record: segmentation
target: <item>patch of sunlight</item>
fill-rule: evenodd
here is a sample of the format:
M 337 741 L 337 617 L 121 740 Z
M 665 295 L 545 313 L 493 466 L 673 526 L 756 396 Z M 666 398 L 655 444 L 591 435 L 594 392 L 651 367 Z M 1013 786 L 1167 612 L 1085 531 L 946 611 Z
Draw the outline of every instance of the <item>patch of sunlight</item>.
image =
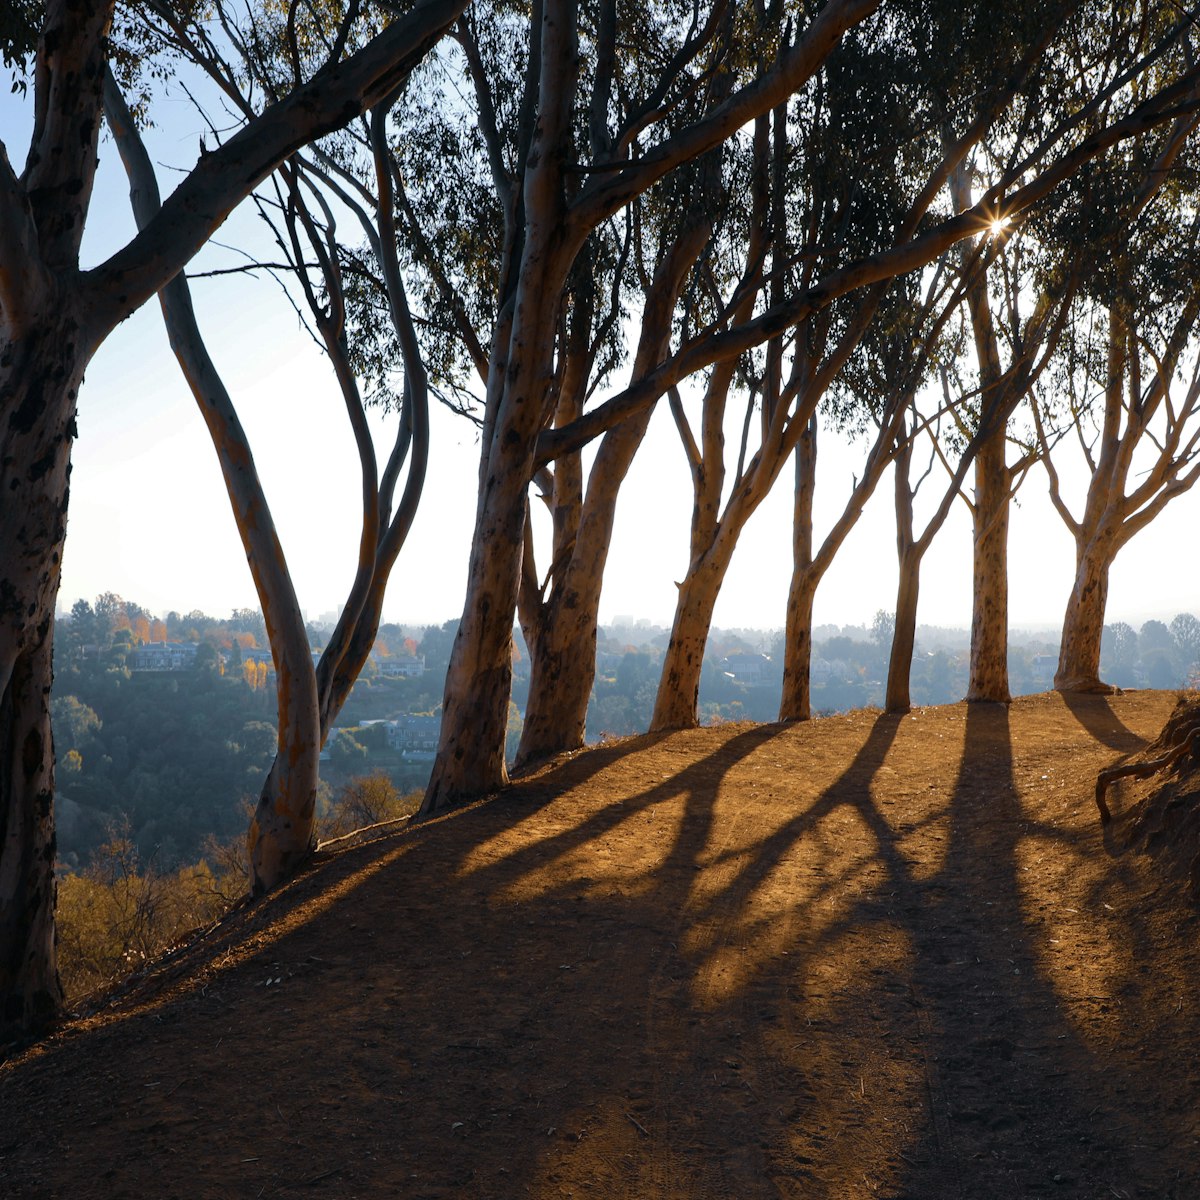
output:
M 576 824 L 561 823 L 556 827 L 543 818 L 539 824 L 539 839 L 531 843 L 529 828 L 518 824 L 475 848 L 465 860 L 460 874 L 466 875 L 512 857 L 528 863 L 509 885 L 495 890 L 492 894 L 499 903 L 522 903 L 550 893 L 569 891 L 586 897 L 603 898 L 617 890 L 628 899 L 652 892 L 663 884 L 662 874 L 671 864 L 683 839 L 687 818 L 685 798 L 681 796 L 642 807 L 631 806 L 616 822 L 592 834 Z M 677 868 L 688 873 L 679 886 L 680 891 L 690 890 L 692 865 L 689 859 Z M 570 792 L 554 801 L 560 812 L 572 813 Z
M 1095 1023 L 1095 1031 L 1112 1030 L 1111 1012 L 1121 1011 L 1123 1023 L 1130 1020 L 1135 1027 L 1125 1032 L 1140 1034 L 1134 1015 L 1125 1012 L 1118 998 L 1130 980 L 1139 979 L 1137 940 L 1114 905 L 1102 899 L 1108 889 L 1098 892 L 1088 885 L 1095 870 L 1090 860 L 1065 842 L 1043 834 L 1029 834 L 1017 842 L 1015 857 L 1017 884 L 1028 944 L 1034 955 L 1038 970 L 1060 999 L 1063 1014 L 1084 1041 L 1093 1041 L 1093 1019 L 1103 1012 L 1107 1020 Z
M 781 1110 L 787 1149 L 796 1162 L 821 1164 L 820 1194 L 829 1196 L 894 1195 L 903 1191 L 904 1159 L 928 1138 L 929 1114 L 924 1060 L 926 1035 L 910 999 L 914 957 L 909 933 L 893 924 L 862 924 L 835 931 L 794 958 L 795 969 L 785 988 L 786 1004 L 761 1037 L 764 1055 L 773 1063 L 773 1076 L 787 1081 L 788 1102 Z
M 684 931 L 679 948 L 697 964 L 692 983 L 693 1004 L 714 1011 L 736 999 L 768 965 L 797 947 L 816 944 L 852 919 L 855 908 L 883 888 L 886 876 L 874 851 L 875 839 L 861 814 L 839 807 L 801 834 L 786 840 L 768 837 L 748 850 L 724 854 L 697 874 L 690 907 L 698 918 Z

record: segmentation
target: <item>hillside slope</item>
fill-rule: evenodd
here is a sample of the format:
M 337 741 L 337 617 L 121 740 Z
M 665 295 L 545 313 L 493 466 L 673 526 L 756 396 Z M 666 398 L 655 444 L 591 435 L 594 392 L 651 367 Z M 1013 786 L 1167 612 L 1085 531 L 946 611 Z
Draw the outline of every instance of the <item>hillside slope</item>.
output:
M 1003 707 L 955 705 L 893 718 L 863 712 L 797 726 L 727 726 L 608 745 L 537 773 L 497 800 L 318 862 L 300 880 L 163 964 L 123 998 L 0 1068 L 0 1179 L 5 1197 L 895 1197 L 1193 1197 L 1200 1194 L 1200 1109 L 1197 915 L 1143 855 L 1122 850 L 1121 821 L 1102 832 L 1092 796 L 1096 770 L 1154 738 L 1175 702 L 1166 692 L 1107 698 L 1029 697 Z

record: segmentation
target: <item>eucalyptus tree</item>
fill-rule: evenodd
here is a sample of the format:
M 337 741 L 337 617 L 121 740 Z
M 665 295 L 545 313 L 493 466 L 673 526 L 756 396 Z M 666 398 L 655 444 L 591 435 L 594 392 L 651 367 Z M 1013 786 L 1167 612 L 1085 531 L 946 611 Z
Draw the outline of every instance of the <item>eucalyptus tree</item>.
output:
M 1116 79 L 1058 123 L 1033 122 L 1023 156 L 997 168 L 990 185 L 969 209 L 949 214 L 933 206 L 948 177 L 989 129 L 989 119 L 1010 112 L 1013 95 L 1033 96 L 1030 79 L 1063 21 L 1095 21 L 1093 10 L 1068 4 L 1050 14 L 1009 13 L 1011 21 L 1037 34 L 1018 66 L 990 90 L 982 87 L 984 116 L 973 119 L 944 151 L 941 173 L 930 180 L 911 228 L 903 228 L 887 247 L 863 259 L 836 256 L 810 284 L 740 322 L 727 310 L 720 321 L 682 342 L 660 365 L 565 426 L 552 427 L 559 296 L 572 265 L 593 230 L 678 166 L 706 152 L 785 100 L 818 73 L 845 30 L 866 18 L 875 6 L 830 4 L 790 39 L 765 74 L 737 88 L 707 116 L 655 145 L 653 122 L 638 144 L 648 146 L 636 159 L 628 154 L 589 167 L 572 159 L 570 106 L 580 107 L 580 82 L 590 80 L 587 53 L 576 54 L 575 15 L 552 11 L 530 62 L 543 85 L 529 119 L 538 134 L 520 198 L 521 255 L 504 257 L 512 302 L 503 307 L 487 362 L 488 379 L 479 498 L 464 617 L 447 681 L 440 749 L 424 807 L 427 812 L 501 786 L 506 779 L 502 738 L 510 678 L 511 615 L 516 603 L 526 513 L 525 494 L 513 481 L 523 470 L 531 480 L 538 470 L 643 410 L 690 375 L 733 359 L 795 327 L 840 297 L 928 264 L 956 243 L 985 229 L 1002 205 L 1005 214 L 1024 214 L 1107 147 L 1171 119 L 1189 99 L 1195 68 L 1176 69 L 1135 93 L 1124 85 L 1148 72 L 1178 40 L 1184 20 Z M 1099 124 L 1087 122 L 1101 100 L 1120 94 L 1121 108 L 1110 106 Z M 960 9 L 945 17 L 952 30 Z M 973 94 L 968 70 L 963 88 Z M 947 62 L 939 47 L 935 62 Z
M 350 55 L 339 30 L 321 69 L 211 152 L 204 152 L 153 219 L 127 244 L 95 267 L 82 269 L 81 249 L 96 168 L 102 85 L 109 62 L 128 62 L 132 54 L 110 38 L 114 2 L 51 0 L 43 6 L 7 6 L 2 26 L 6 59 L 19 59 L 19 81 L 32 91 L 33 130 L 25 166 L 19 176 L 0 145 L 0 493 L 5 497 L 0 532 L 0 982 L 0 1019 L 35 1027 L 51 1018 L 62 1003 L 54 950 L 54 762 L 49 713 L 54 615 L 66 530 L 69 470 L 78 396 L 85 368 L 106 335 L 180 271 L 245 196 L 301 145 L 338 127 L 394 90 L 461 11 L 465 0 L 424 0 Z M 354 27 L 363 6 L 354 7 L 343 26 Z
M 1086 6 L 1066 4 L 1032 15 L 1020 6 L 985 6 L 914 12 L 888 8 L 848 33 L 804 92 L 777 113 L 773 149 L 779 197 L 760 203 L 769 233 L 752 228 L 744 252 L 744 270 L 726 303 L 736 322 L 779 307 L 784 296 L 818 290 L 821 274 L 846 257 L 871 260 L 901 252 L 926 228 L 953 212 L 979 213 L 959 183 L 985 144 L 1010 129 L 1008 162 L 987 155 L 995 178 L 1025 173 L 1059 138 L 1071 138 L 1080 118 L 1073 110 L 1051 126 L 1032 115 L 1049 87 L 1057 85 L 1063 46 L 1077 47 L 1079 26 L 1092 15 Z M 786 670 L 782 717 L 806 717 L 806 672 L 814 586 L 886 467 L 906 404 L 894 394 L 862 479 L 822 550 L 813 554 L 811 518 L 816 444 L 814 418 L 818 405 L 875 321 L 887 287 L 880 283 L 820 306 L 769 341 L 761 369 L 747 391 L 747 418 L 733 478 L 725 478 L 723 428 L 735 372 L 729 357 L 709 370 L 703 402 L 701 440 L 681 424 L 696 489 L 688 570 L 680 584 L 677 609 L 652 722 L 654 730 L 694 724 L 703 651 L 716 598 L 744 524 L 769 492 L 790 454 L 797 452 L 794 576 L 788 625 L 793 670 Z M 748 446 L 750 406 L 758 410 L 757 445 Z M 762 259 L 766 284 L 756 298 L 753 273 Z M 995 395 L 979 411 L 995 426 Z M 976 261 L 978 247 L 959 248 L 963 263 Z M 982 277 L 976 272 L 968 296 L 981 294 Z M 1095 87 L 1107 81 L 1085 62 Z M 976 216 L 972 232 L 979 233 L 990 223 Z
M 1108 192 L 1093 205 L 1092 225 L 1100 227 L 1090 274 L 1064 349 L 1059 388 L 1047 400 L 1047 413 L 1034 409 L 1052 501 L 1076 544 L 1075 578 L 1065 614 L 1054 686 L 1059 691 L 1103 692 L 1112 690 L 1100 680 L 1100 654 L 1110 572 L 1119 551 L 1173 500 L 1188 491 L 1200 476 L 1200 222 L 1195 203 L 1195 115 L 1188 115 L 1177 123 L 1163 146 L 1130 145 L 1124 158 L 1125 171 L 1110 173 Z M 1055 419 L 1074 433 L 1089 480 L 1080 516 L 1072 514 L 1050 446 Z
M 527 187 L 534 122 L 543 81 L 538 57 L 543 15 L 502 4 L 477 7 L 457 23 L 450 42 L 402 97 L 403 120 L 390 144 L 406 270 L 428 355 L 431 389 L 447 400 L 470 408 L 476 391 L 494 385 L 495 360 L 512 310 L 523 244 L 529 236 Z M 548 371 L 552 425 L 569 425 L 595 393 L 628 366 L 634 379 L 659 362 L 680 319 L 676 302 L 706 244 L 720 201 L 718 151 L 686 164 L 617 214 L 598 218 L 544 310 L 553 338 Z M 522 486 L 539 493 L 525 513 L 516 608 L 531 658 L 531 681 L 518 759 L 524 762 L 580 745 L 593 677 L 600 591 L 620 487 L 645 432 L 648 410 L 605 436 L 588 473 L 578 450 L 533 473 Z M 603 5 L 580 15 L 582 39 L 595 47 L 584 74 L 593 91 L 570 135 L 572 161 L 583 164 L 629 155 L 647 123 L 666 131 L 692 123 L 732 88 L 733 9 L 718 5 L 702 21 L 685 5 L 656 5 L 625 12 L 619 44 L 615 8 Z M 311 166 L 350 203 L 366 195 L 358 165 L 366 142 L 350 128 L 335 144 L 325 143 L 311 156 Z M 351 319 L 378 366 L 388 362 L 394 340 L 378 328 L 380 290 L 358 275 Z M 539 571 L 535 526 L 543 503 L 551 516 L 548 560 Z M 591 168 L 577 165 L 567 190 L 578 190 Z
M 244 427 L 201 334 L 183 272 L 161 291 L 160 300 L 169 339 L 210 433 L 265 620 L 276 673 L 279 748 L 259 798 L 249 833 L 249 858 L 255 892 L 277 885 L 313 847 L 319 754 L 375 642 L 388 581 L 413 521 L 423 489 L 429 449 L 428 379 L 400 268 L 395 217 L 395 181 L 387 127 L 398 89 L 363 116 L 361 134 L 370 152 L 373 177 L 349 190 L 313 173 L 301 155 L 293 155 L 273 176 L 274 194 L 255 196 L 260 214 L 272 229 L 283 272 L 302 297 L 297 309 L 329 359 L 354 438 L 362 477 L 358 565 L 334 629 L 315 664 L 301 609 Z M 324 53 L 318 13 L 290 28 L 287 14 L 266 10 L 249 13 L 240 29 L 217 4 L 225 45 L 219 45 L 205 25 L 188 22 L 169 6 L 150 4 L 144 18 L 157 39 L 206 73 L 226 103 L 251 120 L 257 96 L 273 103 L 312 68 L 314 54 Z M 397 373 L 404 380 L 399 395 L 381 398 L 397 408 L 396 436 L 381 474 L 355 366 L 376 365 L 378 331 L 351 329 L 345 270 L 357 271 L 358 292 L 364 279 L 381 293 L 390 327 L 389 375 L 370 372 L 376 395 Z M 116 135 L 131 182 L 131 196 L 139 224 L 150 221 L 159 207 L 153 169 L 114 78 L 106 86 L 106 115 Z M 349 211 L 366 255 L 339 232 L 333 206 Z
M 720 3 L 707 10 L 682 4 L 659 6 L 658 64 L 653 76 L 625 73 L 623 45 L 632 45 L 643 17 L 608 0 L 578 7 L 547 0 L 534 4 L 527 30 L 503 22 L 501 35 L 527 55 L 520 86 L 493 103 L 494 92 L 475 89 L 482 123 L 513 113 L 516 132 L 508 157 L 498 138 L 482 138 L 502 203 L 493 324 L 487 354 L 478 504 L 464 610 L 446 681 L 441 740 L 425 805 L 428 812 L 505 782 L 504 736 L 511 679 L 511 637 L 525 543 L 528 487 L 540 465 L 535 460 L 539 437 L 552 424 L 560 396 L 570 278 L 599 229 L 678 168 L 717 148 L 746 122 L 775 106 L 815 73 L 845 31 L 877 7 L 879 0 L 833 0 L 785 39 L 780 26 L 770 67 L 746 83 L 736 73 L 727 96 L 705 92 L 709 75 L 738 65 L 714 55 L 726 11 L 740 17 L 739 7 Z M 707 100 L 696 116 L 675 128 L 668 118 L 699 95 Z
M 986 280 L 975 278 L 967 295 L 975 352 L 979 400 L 973 498 L 967 500 L 973 522 L 973 611 L 968 699 L 1003 702 L 1009 699 L 1007 660 L 1008 608 L 1008 532 L 1012 498 L 1040 453 L 1034 435 L 1010 437 L 1010 422 L 1030 397 L 1067 325 L 1089 255 L 1100 253 L 1096 201 L 1107 193 L 1113 174 L 1129 179 L 1119 151 L 1099 156 L 1062 189 L 1053 206 L 1009 226 L 1001 209 L 991 235 L 996 248 Z M 965 207 L 973 202 L 977 180 L 1024 156 L 1023 134 L 1061 115 L 1081 129 L 1101 130 L 1126 103 L 1166 76 L 1186 80 L 1196 51 L 1194 23 L 1168 6 L 1109 6 L 1072 26 L 1070 38 L 1050 49 L 1042 94 L 1028 99 L 994 140 L 981 144 L 974 162 L 955 174 L 951 183 L 956 206 Z M 1144 140 L 1141 167 L 1149 171 L 1163 146 L 1171 144 L 1194 110 L 1192 85 L 1184 83 L 1181 108 Z M 1007 457 L 1012 439 L 1020 445 L 1015 458 Z M 1145 186 L 1145 175 L 1133 188 Z
M 961 399 L 945 391 L 943 398 L 930 400 L 930 376 L 944 373 L 960 342 L 955 323 L 961 304 L 961 288 L 944 268 L 894 281 L 870 328 L 844 369 L 828 399 L 838 430 L 868 435 L 871 449 L 844 507 L 815 553 L 813 546 L 812 496 L 815 490 L 816 455 L 807 433 L 798 446 L 793 535 L 794 568 L 789 594 L 781 719 L 806 719 L 811 715 L 810 676 L 812 608 L 816 589 L 857 520 L 865 502 L 889 464 L 893 468 L 899 568 L 897 598 L 892 620 L 886 711 L 908 711 L 908 678 L 914 649 L 921 559 L 947 516 L 971 457 L 971 445 L 960 457 L 958 473 L 920 538 L 914 536 L 914 498 L 933 467 L 933 462 L 915 482 L 910 474 L 916 445 L 930 439 L 938 452 L 944 429 L 955 430 Z

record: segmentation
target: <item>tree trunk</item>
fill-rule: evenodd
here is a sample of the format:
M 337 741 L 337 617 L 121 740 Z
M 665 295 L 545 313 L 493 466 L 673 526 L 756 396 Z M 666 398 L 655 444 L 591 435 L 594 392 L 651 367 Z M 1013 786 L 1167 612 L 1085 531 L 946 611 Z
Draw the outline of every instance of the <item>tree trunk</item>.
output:
M 911 482 L 912 442 L 906 435 L 898 445 L 894 465 L 894 487 L 898 567 L 899 571 L 893 635 L 885 695 L 885 712 L 890 713 L 908 713 L 911 708 L 910 684 L 918 605 L 919 573 L 923 549 L 919 551 L 914 538 L 914 490 Z
M 1064 618 L 1058 665 L 1054 679 L 1054 689 L 1061 692 L 1111 693 L 1114 689 L 1100 680 L 1099 666 L 1110 569 L 1116 554 L 1109 539 L 1096 538 L 1080 545 L 1077 555 L 1077 569 L 1073 588 Z
M 511 685 L 512 624 L 516 608 L 525 528 L 525 495 L 529 474 L 528 465 L 519 464 L 493 474 L 484 482 L 472 544 L 464 609 L 446 678 L 439 748 L 422 810 L 430 814 L 499 789 L 508 783 L 505 748 Z
M 698 695 L 705 651 L 714 609 L 736 540 L 725 537 L 718 540 L 704 560 L 693 569 L 679 587 L 679 596 L 669 644 L 664 659 L 662 672 L 650 726 L 652 732 L 696 727 L 698 720 Z
M 788 599 L 785 632 L 785 659 L 782 696 L 779 717 L 780 721 L 802 721 L 811 719 L 811 674 L 813 610 L 816 590 L 820 577 L 811 567 L 805 572 L 793 572 Z
M 910 686 L 918 608 L 920 567 L 924 552 L 910 542 L 899 553 L 899 573 L 893 639 L 890 657 L 885 698 L 885 712 L 890 713 L 908 713 L 911 708 Z
M 583 515 L 567 565 L 541 621 L 535 647 L 531 641 L 532 666 L 529 696 L 516 763 L 519 767 L 584 745 L 587 711 L 595 676 L 596 639 L 601 591 L 620 490 L 633 459 L 644 438 L 652 410 L 648 410 L 607 434 L 594 462 Z
M 1007 556 L 1011 477 L 1006 462 L 1006 437 L 1003 425 L 980 446 L 975 463 L 976 484 L 974 510 L 973 611 L 968 701 L 1010 702 L 1007 666 L 1008 589 Z
M 518 769 L 584 745 L 586 715 L 595 676 L 596 630 L 597 622 L 590 604 L 591 594 L 581 597 L 587 609 L 557 607 L 549 616 L 548 625 L 532 658 L 529 697 L 515 763 Z
M 813 568 L 813 512 L 817 443 L 817 428 L 815 417 L 797 444 L 793 523 L 793 571 L 790 583 L 786 615 L 783 682 L 779 716 L 781 721 L 811 719 L 811 701 L 812 618 L 816 589 L 822 574 Z
M 4 565 L 4 585 L 0 592 L 0 884 L 0 1022 L 37 1030 L 51 1020 L 63 1001 L 56 961 L 54 926 L 55 897 L 54 758 L 49 708 L 52 682 L 53 625 L 66 527 L 70 449 L 74 434 L 77 393 L 91 349 L 69 304 L 42 306 L 25 337 L 0 346 L 0 496 L 4 496 L 0 532 L 0 560 Z

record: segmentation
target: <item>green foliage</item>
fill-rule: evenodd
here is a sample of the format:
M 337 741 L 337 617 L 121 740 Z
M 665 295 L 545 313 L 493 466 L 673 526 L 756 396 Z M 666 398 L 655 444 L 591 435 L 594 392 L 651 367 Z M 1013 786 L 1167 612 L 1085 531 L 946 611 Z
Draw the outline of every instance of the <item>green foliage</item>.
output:
M 128 837 L 143 857 L 152 856 L 163 870 L 198 858 L 206 836 L 239 837 L 246 826 L 242 802 L 257 795 L 275 754 L 274 696 L 272 691 L 251 692 L 240 678 L 216 674 L 216 651 L 210 647 L 212 669 L 151 672 L 131 671 L 126 661 L 132 645 L 128 628 L 116 630 L 105 644 L 85 643 L 72 636 L 69 623 L 59 644 L 51 712 L 58 760 L 59 850 L 61 862 L 77 867 L 108 840 L 107 828 L 127 824 Z
M 6 0 L 0 7 L 0 59 L 11 74 L 11 92 L 25 94 L 27 90 L 26 76 L 37 44 L 38 34 L 44 14 L 44 3 L 40 0 Z

